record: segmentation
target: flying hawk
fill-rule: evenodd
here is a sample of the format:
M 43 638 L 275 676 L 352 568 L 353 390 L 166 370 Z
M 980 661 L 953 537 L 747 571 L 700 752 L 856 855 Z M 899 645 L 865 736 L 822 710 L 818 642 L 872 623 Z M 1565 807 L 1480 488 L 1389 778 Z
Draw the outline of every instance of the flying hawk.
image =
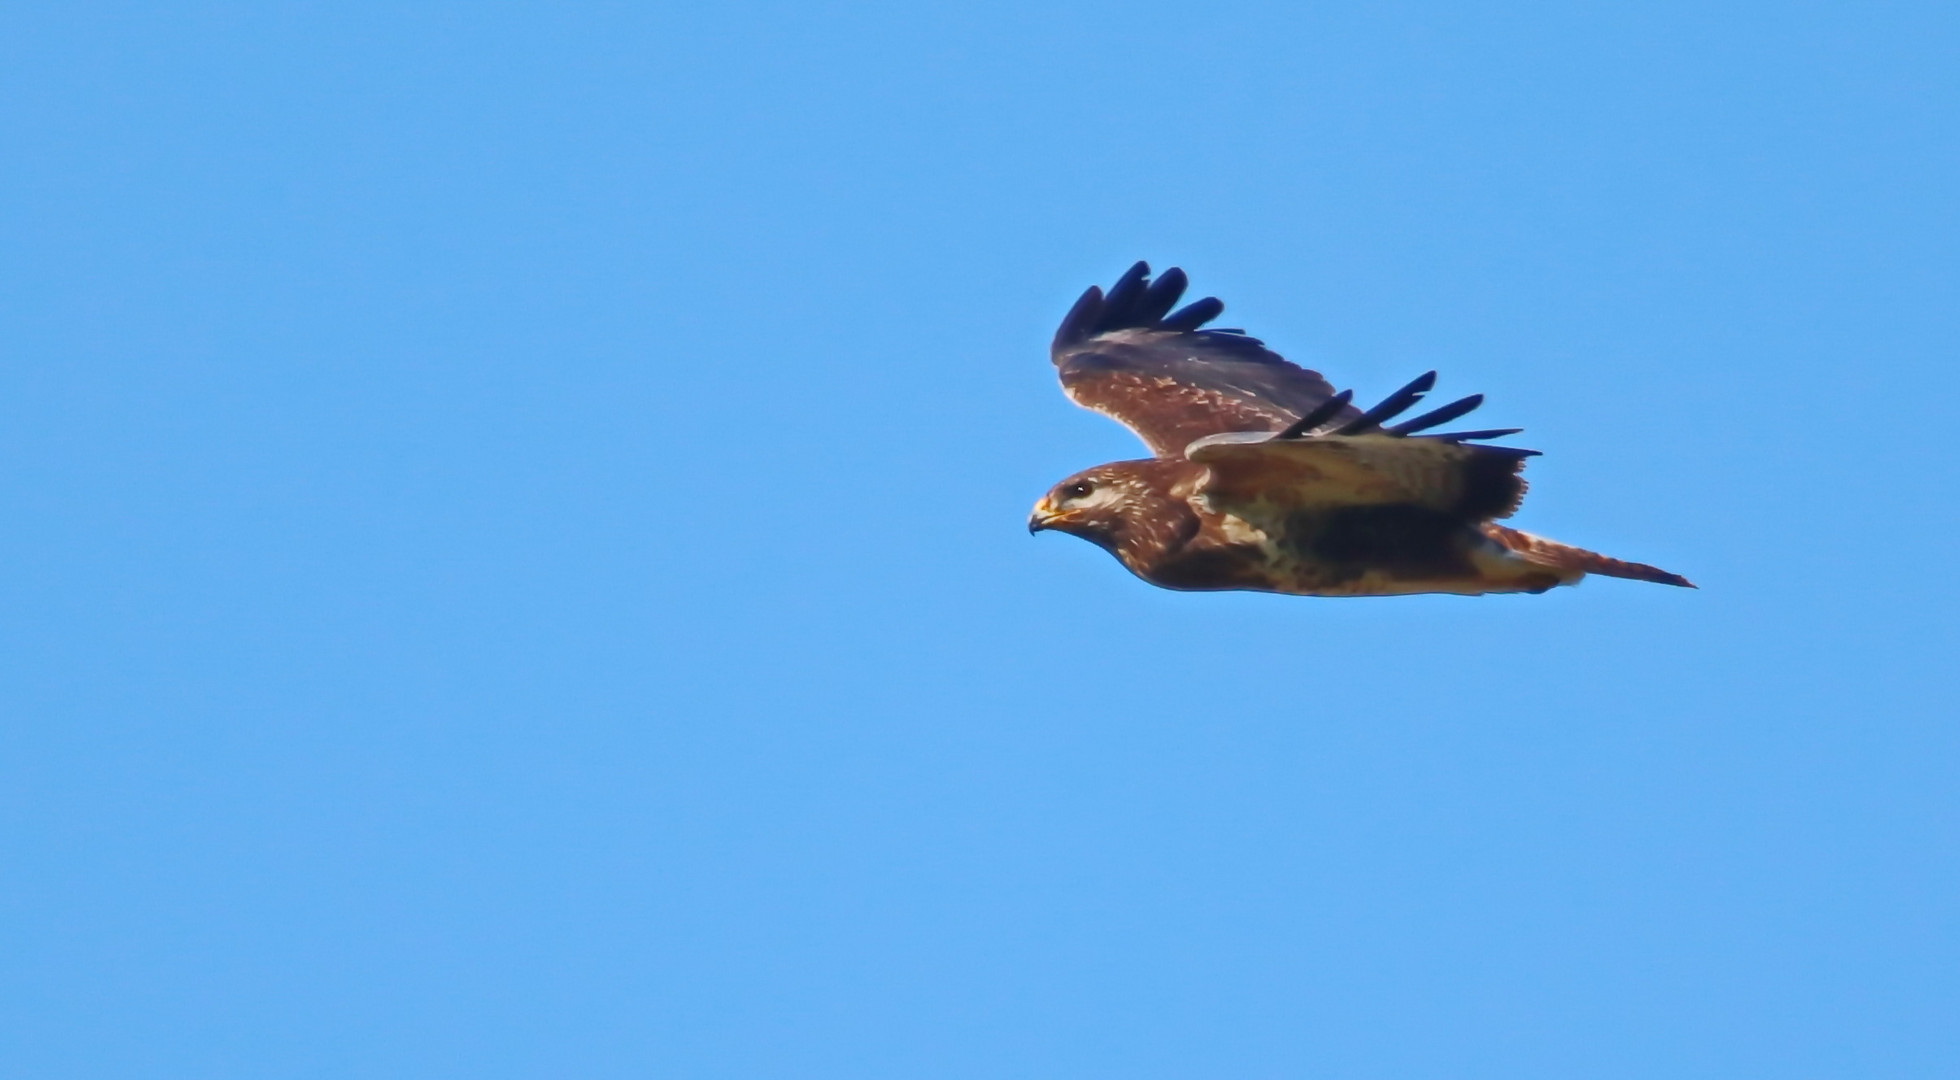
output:
M 1239 329 L 1203 329 L 1224 310 L 1217 298 L 1202 299 L 1173 311 L 1188 285 L 1185 273 L 1173 267 L 1151 281 L 1149 265 L 1139 261 L 1106 293 L 1092 285 L 1063 320 L 1050 348 L 1064 391 L 1075 403 L 1118 420 L 1142 438 L 1155 457 L 1096 466 L 1059 482 L 1034 508 L 1028 529 L 1068 532 L 1102 546 L 1147 583 L 1178 590 L 1251 590 L 1323 596 L 1540 592 L 1595 574 L 1691 587 L 1686 578 L 1646 565 L 1618 560 L 1495 524 L 1517 510 L 1525 490 L 1520 468 L 1536 451 L 1488 444 L 1521 428 L 1431 433 L 1482 404 L 1476 394 L 1391 425 L 1435 385 L 1432 370 L 1363 412 L 1319 374 L 1288 362 Z

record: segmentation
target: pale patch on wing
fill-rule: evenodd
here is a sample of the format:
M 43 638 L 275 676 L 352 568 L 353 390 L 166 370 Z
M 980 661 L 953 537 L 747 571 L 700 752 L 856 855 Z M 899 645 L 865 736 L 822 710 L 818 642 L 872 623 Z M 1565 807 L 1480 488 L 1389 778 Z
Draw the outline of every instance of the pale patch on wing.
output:
M 1236 514 L 1222 512 L 1217 514 L 1217 528 L 1219 536 L 1228 544 L 1257 547 L 1270 562 L 1280 556 L 1280 552 L 1270 533 L 1249 520 Z

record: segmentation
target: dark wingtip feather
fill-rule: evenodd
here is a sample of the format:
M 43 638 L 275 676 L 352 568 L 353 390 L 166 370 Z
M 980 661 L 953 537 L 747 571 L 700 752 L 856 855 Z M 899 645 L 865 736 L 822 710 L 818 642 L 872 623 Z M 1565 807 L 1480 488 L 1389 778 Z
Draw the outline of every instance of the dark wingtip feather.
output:
M 1053 340 L 1052 351 L 1059 357 L 1064 350 L 1103 334 L 1134 329 L 1182 333 L 1194 333 L 1224 311 L 1224 304 L 1215 297 L 1202 298 L 1171 312 L 1188 288 L 1188 277 L 1179 267 L 1168 268 L 1153 281 L 1147 261 L 1137 261 L 1106 291 L 1092 287 L 1065 316 Z M 1263 344 L 1240 329 L 1213 328 L 1202 332 L 1206 337 L 1231 338 L 1240 344 L 1256 348 Z
M 1381 402 L 1338 430 L 1335 434 L 1348 435 L 1364 433 L 1376 427 L 1383 421 L 1399 414 L 1411 406 L 1433 387 L 1438 374 L 1433 370 L 1423 374 L 1390 395 Z
M 1458 418 L 1478 408 L 1484 402 L 1484 394 L 1473 394 L 1387 429 L 1391 434 L 1406 435 L 1431 428 Z
M 1538 450 L 1506 446 L 1497 446 L 1485 444 L 1476 444 L 1470 448 L 1486 454 L 1519 459 L 1535 456 L 1542 456 L 1542 452 Z
M 1150 283 L 1137 307 L 1136 321 L 1141 324 L 1158 325 L 1165 316 L 1176 304 L 1188 286 L 1188 278 L 1180 268 L 1173 267 L 1167 269 Z
M 1281 439 L 1299 438 L 1338 415 L 1348 404 L 1354 395 L 1351 389 L 1337 393 L 1281 432 L 1277 437 Z
M 1195 330 L 1220 315 L 1224 309 L 1224 304 L 1215 297 L 1206 297 L 1189 304 L 1161 320 L 1158 326 L 1163 329 L 1182 332 Z
M 1136 308 L 1143 297 L 1150 270 L 1148 263 L 1140 260 L 1127 270 L 1109 290 L 1105 298 L 1102 318 L 1097 329 L 1106 330 L 1138 325 Z
M 1440 433 L 1418 436 L 1423 438 L 1456 443 L 1474 440 L 1487 440 L 1520 433 L 1525 429 L 1519 428 L 1491 429 Z
M 1099 321 L 1103 305 L 1103 290 L 1098 286 L 1091 285 L 1079 298 L 1062 320 L 1053 339 L 1052 349 L 1057 352 L 1064 347 L 1086 339 L 1094 333 L 1095 324 Z

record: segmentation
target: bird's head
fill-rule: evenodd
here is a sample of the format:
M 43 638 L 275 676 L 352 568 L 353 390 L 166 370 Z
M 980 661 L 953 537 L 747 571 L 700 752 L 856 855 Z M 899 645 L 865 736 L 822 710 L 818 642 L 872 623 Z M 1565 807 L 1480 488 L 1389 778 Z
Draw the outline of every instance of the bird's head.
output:
M 1151 505 L 1165 500 L 1162 484 L 1139 462 L 1120 462 L 1087 469 L 1060 482 L 1037 503 L 1028 521 L 1029 533 L 1052 530 L 1073 534 L 1112 550 L 1131 535 L 1139 518 Z

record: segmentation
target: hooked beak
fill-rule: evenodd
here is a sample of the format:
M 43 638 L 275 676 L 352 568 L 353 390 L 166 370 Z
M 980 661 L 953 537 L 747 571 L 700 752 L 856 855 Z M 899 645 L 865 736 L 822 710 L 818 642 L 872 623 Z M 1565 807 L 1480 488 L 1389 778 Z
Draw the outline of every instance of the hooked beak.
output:
M 1053 514 L 1047 507 L 1046 499 L 1037 504 L 1028 521 L 1028 530 L 1030 535 L 1048 529 L 1057 515 Z

